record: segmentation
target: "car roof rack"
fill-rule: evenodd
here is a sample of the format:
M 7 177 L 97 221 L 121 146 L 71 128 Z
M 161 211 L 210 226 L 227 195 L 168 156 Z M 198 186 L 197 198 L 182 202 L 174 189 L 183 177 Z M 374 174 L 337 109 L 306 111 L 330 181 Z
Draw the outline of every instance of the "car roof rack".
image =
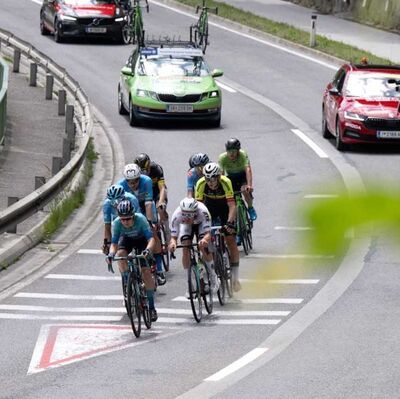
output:
M 150 39 L 148 38 L 144 40 L 144 46 L 141 47 L 155 46 L 163 48 L 164 47 L 184 47 L 201 48 L 192 40 L 182 40 L 179 35 L 177 39 L 174 35 L 172 38 L 168 36 L 164 36 L 157 39 L 153 38 Z
M 354 67 L 358 69 L 393 69 L 400 70 L 400 65 L 378 64 L 360 64 L 356 63 L 358 64 L 350 64 Z

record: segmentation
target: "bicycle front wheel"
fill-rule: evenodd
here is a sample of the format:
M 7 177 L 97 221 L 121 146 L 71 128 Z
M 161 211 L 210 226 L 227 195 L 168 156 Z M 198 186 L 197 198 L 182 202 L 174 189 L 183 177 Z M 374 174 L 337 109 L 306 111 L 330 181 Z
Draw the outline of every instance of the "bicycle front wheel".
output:
M 245 210 L 243 206 L 242 205 L 239 209 L 238 214 L 238 223 L 239 221 L 238 230 L 239 228 L 238 234 L 240 238 L 243 249 L 246 255 L 248 255 L 249 251 L 248 238 L 247 226 L 246 219 Z
M 202 291 L 202 296 L 205 307 L 208 314 L 211 314 L 213 310 L 213 295 L 211 287 L 211 284 L 210 273 L 207 267 L 206 268 L 203 264 L 203 267 L 205 267 L 206 271 L 204 274 L 203 279 L 203 286 L 201 283 Z M 208 292 L 206 288 L 206 287 L 208 287 Z
M 141 332 L 141 315 L 140 296 L 138 284 L 132 273 L 130 273 L 127 286 L 127 305 L 128 315 L 130 319 L 133 332 L 136 337 L 139 337 Z
M 143 319 L 145 325 L 147 329 L 150 329 L 152 324 L 148 302 L 146 290 L 144 285 L 142 282 L 140 290 L 141 304 L 141 312 Z
M 196 322 L 200 323 L 202 316 L 202 301 L 200 289 L 200 282 L 199 273 L 196 265 L 190 265 L 188 272 L 188 284 L 189 296 L 191 304 L 192 312 Z
M 215 270 L 217 277 L 219 281 L 219 288 L 217 294 L 220 305 L 223 306 L 226 302 L 226 284 L 224 267 L 223 260 L 221 253 L 218 250 L 215 254 L 214 260 Z
M 169 257 L 168 244 L 166 240 L 165 228 L 163 224 L 161 224 L 160 231 L 161 250 L 162 260 L 165 271 L 169 271 L 169 264 L 170 260 Z

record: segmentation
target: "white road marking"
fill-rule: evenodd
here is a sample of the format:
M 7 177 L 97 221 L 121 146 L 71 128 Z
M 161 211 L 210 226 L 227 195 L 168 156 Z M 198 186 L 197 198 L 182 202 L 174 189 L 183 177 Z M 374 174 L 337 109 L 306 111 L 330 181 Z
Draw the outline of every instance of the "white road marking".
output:
M 303 197 L 306 199 L 312 199 L 329 198 L 336 198 L 339 196 L 335 194 L 308 194 Z
M 8 319 L 31 320 L 52 320 L 75 321 L 120 321 L 124 316 L 115 316 L 93 315 L 42 315 L 22 314 L 0 313 L 0 319 Z
M 1 305 L 0 303 L 0 310 L 13 310 L 20 311 L 43 312 L 90 313 L 126 313 L 125 307 L 52 307 L 44 306 L 22 305 L 11 305 L 7 304 Z M 218 310 L 211 313 L 216 316 L 242 316 L 240 317 L 249 316 L 286 316 L 290 314 L 290 311 L 230 311 Z M 191 315 L 192 311 L 189 309 L 165 308 L 157 308 L 158 314 L 187 315 Z
M 121 277 L 117 276 L 105 276 L 85 275 L 63 274 L 49 274 L 44 277 L 47 279 L 55 279 L 76 280 L 80 280 L 99 281 L 121 281 Z
M 45 299 L 56 299 L 79 300 L 98 300 L 103 301 L 120 300 L 124 299 L 122 295 L 79 295 L 59 294 L 37 293 L 22 292 L 14 295 L 14 297 L 22 298 Z
M 42 5 L 42 1 L 38 0 L 30 0 L 33 2 L 39 5 Z
M 211 319 L 212 315 L 205 315 L 203 312 L 203 317 L 200 324 L 207 324 L 230 325 L 277 325 L 282 321 L 279 319 L 216 319 L 212 318 Z M 164 323 L 187 324 L 191 324 L 196 323 L 193 317 L 189 318 L 168 318 L 159 317 L 156 323 Z
M 240 279 L 240 281 L 245 283 L 264 284 L 305 284 L 303 285 L 312 284 L 317 284 L 319 283 L 319 279 L 280 279 L 282 280 L 277 279 L 273 280 L 249 279 Z
M 204 380 L 205 381 L 218 381 L 235 372 L 241 368 L 248 364 L 260 356 L 268 350 L 268 348 L 255 348 L 234 362 Z
M 229 86 L 217 80 L 217 85 L 226 90 L 229 92 L 233 93 L 237 93 L 238 92 Z
M 77 254 L 100 254 L 104 256 L 105 256 L 101 250 L 99 249 L 81 249 L 77 251 Z
M 335 257 L 332 255 L 322 255 L 300 254 L 278 254 L 256 253 L 250 253 L 250 254 L 245 257 L 248 258 L 268 258 L 289 259 L 330 259 Z
M 291 129 L 291 131 L 295 134 L 305 143 L 321 158 L 329 158 L 327 154 L 315 143 L 307 136 L 301 131 L 298 129 Z
M 233 298 L 227 300 L 227 303 L 258 304 L 299 304 L 303 302 L 303 298 L 265 298 L 243 299 L 239 299 Z M 172 301 L 185 302 L 190 302 L 187 298 L 183 296 L 179 296 L 172 299 Z M 218 302 L 218 299 L 214 298 L 214 302 Z
M 305 231 L 312 230 L 315 228 L 311 227 L 305 226 L 304 227 L 298 226 L 276 226 L 275 225 L 274 230 L 294 231 Z

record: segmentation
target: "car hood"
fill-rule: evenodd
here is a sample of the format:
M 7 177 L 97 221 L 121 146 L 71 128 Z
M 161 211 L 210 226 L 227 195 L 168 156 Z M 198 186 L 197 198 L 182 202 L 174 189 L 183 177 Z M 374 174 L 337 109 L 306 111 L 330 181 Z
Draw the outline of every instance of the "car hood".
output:
M 62 10 L 65 14 L 77 17 L 113 17 L 116 12 L 116 6 L 113 4 L 106 4 L 104 5 L 96 5 L 90 6 L 92 5 L 78 6 L 62 6 Z
M 217 90 L 218 88 L 213 78 L 209 76 L 209 77 L 154 77 L 144 76 L 137 79 L 136 89 L 140 89 L 157 92 L 158 93 L 173 94 L 177 96 L 182 96 L 188 94 L 201 93 L 213 90 Z
M 400 100 L 393 98 L 384 98 L 380 99 L 373 99 L 369 100 L 365 99 L 348 99 L 343 110 L 353 112 L 364 115 L 369 117 L 384 118 L 396 118 L 400 116 L 399 112 Z

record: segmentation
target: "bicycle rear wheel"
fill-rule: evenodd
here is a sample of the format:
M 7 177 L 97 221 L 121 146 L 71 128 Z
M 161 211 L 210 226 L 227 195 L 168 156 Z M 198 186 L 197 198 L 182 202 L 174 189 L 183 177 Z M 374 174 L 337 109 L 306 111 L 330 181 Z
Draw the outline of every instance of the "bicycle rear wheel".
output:
M 203 54 L 205 54 L 208 43 L 208 23 L 205 28 L 206 29 L 200 29 L 199 32 L 199 43 L 201 47 Z
M 208 268 L 203 265 L 201 265 L 205 268 L 205 272 L 203 276 L 203 283 L 204 283 L 202 287 L 202 296 L 205 307 L 208 314 L 211 314 L 213 310 L 213 293 L 211 288 L 211 284 L 210 275 Z M 204 289 L 207 285 L 208 287 L 208 291 L 207 293 Z
M 193 315 L 196 321 L 196 322 L 200 323 L 202 316 L 202 300 L 200 290 L 200 281 L 199 274 L 197 269 L 197 265 L 191 264 L 188 271 L 188 284 L 189 294 Z
M 214 257 L 214 261 L 215 271 L 220 284 L 219 283 L 219 288 L 217 294 L 220 305 L 223 306 L 226 302 L 226 284 L 224 267 L 223 260 L 221 253 L 217 250 Z
M 129 276 L 127 287 L 127 297 L 128 311 L 128 315 L 130 319 L 133 332 L 136 337 L 139 337 L 141 332 L 141 317 L 140 296 L 139 289 L 137 281 L 133 277 L 132 271 Z

